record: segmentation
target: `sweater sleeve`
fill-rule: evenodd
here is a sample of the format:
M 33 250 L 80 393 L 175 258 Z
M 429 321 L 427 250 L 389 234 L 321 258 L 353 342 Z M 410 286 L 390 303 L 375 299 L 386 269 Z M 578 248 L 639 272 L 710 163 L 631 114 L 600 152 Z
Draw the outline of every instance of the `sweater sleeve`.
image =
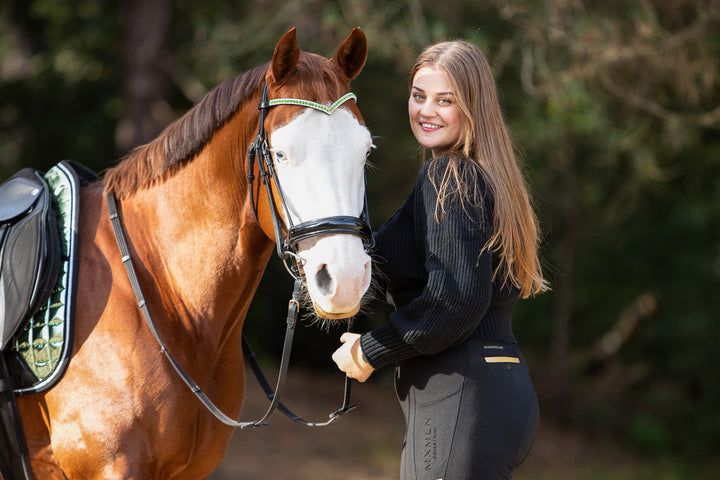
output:
M 466 339 L 478 325 L 490 302 L 492 291 L 492 254 L 482 250 L 491 233 L 491 224 L 482 204 L 462 206 L 457 194 L 450 194 L 438 223 L 434 215 L 437 196 L 435 188 L 429 177 L 425 174 L 416 199 L 416 207 L 424 214 L 416 216 L 416 230 L 422 237 L 425 253 L 424 267 L 427 273 L 427 282 L 419 295 L 390 315 L 390 322 L 361 336 L 361 345 L 368 362 L 375 368 L 422 354 L 434 354 Z M 436 175 L 443 175 L 441 170 Z

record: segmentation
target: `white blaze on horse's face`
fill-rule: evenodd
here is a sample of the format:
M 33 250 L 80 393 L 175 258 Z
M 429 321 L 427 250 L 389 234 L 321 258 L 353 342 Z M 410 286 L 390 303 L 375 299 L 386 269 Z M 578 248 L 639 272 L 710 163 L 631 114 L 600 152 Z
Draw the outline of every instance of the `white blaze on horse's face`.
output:
M 294 225 L 304 222 L 332 216 L 348 216 L 359 217 L 363 209 L 365 188 L 364 173 L 366 158 L 373 144 L 370 133 L 347 109 L 339 108 L 330 115 L 308 108 L 287 124 L 270 133 L 270 141 L 274 154 L 277 176 L 286 201 L 288 212 Z M 304 262 L 303 268 L 307 281 L 307 287 L 318 315 L 327 318 L 344 318 L 357 314 L 362 297 L 369 286 L 371 277 L 371 261 L 359 236 L 349 234 L 327 234 L 300 241 L 297 252 Z

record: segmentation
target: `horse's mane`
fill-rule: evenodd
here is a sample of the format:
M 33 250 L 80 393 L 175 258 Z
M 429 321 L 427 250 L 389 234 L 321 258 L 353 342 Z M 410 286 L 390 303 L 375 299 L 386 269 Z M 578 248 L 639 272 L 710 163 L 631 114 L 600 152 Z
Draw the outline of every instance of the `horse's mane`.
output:
M 195 106 L 179 119 L 172 123 L 154 140 L 131 151 L 114 167 L 109 169 L 104 176 L 106 190 L 124 199 L 138 190 L 164 178 L 171 172 L 193 158 L 211 140 L 213 133 L 230 119 L 244 100 L 248 99 L 261 84 L 269 67 L 266 63 L 219 85 L 203 97 Z M 295 68 L 280 84 L 293 84 L 307 99 L 322 103 L 334 101 L 344 93 L 339 72 L 335 64 L 318 55 L 303 52 Z
M 158 137 L 149 143 L 137 147 L 130 152 L 114 167 L 108 170 L 104 176 L 106 190 L 122 198 L 126 197 L 141 188 L 161 179 L 169 172 L 195 156 L 210 140 L 214 132 L 229 120 L 237 110 L 243 100 L 249 98 L 262 82 L 267 71 L 268 63 L 254 68 L 234 79 L 224 82 L 205 95 L 198 103 L 183 116 L 166 127 Z

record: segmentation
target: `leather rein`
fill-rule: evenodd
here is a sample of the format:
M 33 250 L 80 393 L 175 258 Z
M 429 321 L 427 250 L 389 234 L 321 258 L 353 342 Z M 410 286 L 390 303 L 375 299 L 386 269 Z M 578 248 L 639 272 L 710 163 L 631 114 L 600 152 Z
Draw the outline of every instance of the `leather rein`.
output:
M 351 93 L 346 94 L 329 107 L 311 101 L 289 98 L 268 101 L 266 82 L 263 86 L 261 101 L 258 107 L 260 114 L 258 133 L 247 152 L 248 164 L 247 178 L 255 216 L 257 221 L 257 208 L 253 194 L 254 168 L 258 154 L 262 159 L 257 161 L 261 182 L 265 185 L 272 218 L 277 253 L 291 276 L 295 279 L 292 296 L 289 302 L 284 343 L 276 386 L 273 391 L 244 335 L 242 339 L 243 352 L 261 387 L 271 402 L 263 416 L 259 420 L 243 422 L 231 418 L 222 412 L 207 396 L 198 385 L 180 366 L 167 349 L 158 332 L 152 319 L 139 283 L 125 237 L 115 198 L 111 192 L 107 192 L 107 202 L 114 233 L 129 280 L 146 323 L 165 356 L 178 375 L 205 407 L 220 421 L 229 426 L 242 429 L 263 426 L 277 408 L 293 421 L 312 427 L 328 426 L 356 407 L 350 402 L 351 388 L 350 379 L 346 375 L 342 407 L 329 415 L 329 420 L 322 422 L 310 422 L 295 414 L 279 400 L 287 375 L 303 282 L 302 263 L 296 252 L 298 243 L 304 239 L 327 234 L 353 234 L 361 237 L 366 249 L 372 248 L 373 243 L 366 198 L 359 218 L 348 216 L 336 216 L 307 221 L 294 226 L 289 214 L 285 214 L 285 223 L 277 208 L 272 191 L 273 181 L 283 209 L 287 212 L 287 206 L 275 172 L 272 155 L 264 125 L 268 110 L 273 106 L 284 104 L 313 108 L 329 115 L 343 103 L 357 97 Z M 294 265 L 288 268 L 288 257 L 293 257 Z M 348 319 L 348 330 L 350 330 L 352 319 Z

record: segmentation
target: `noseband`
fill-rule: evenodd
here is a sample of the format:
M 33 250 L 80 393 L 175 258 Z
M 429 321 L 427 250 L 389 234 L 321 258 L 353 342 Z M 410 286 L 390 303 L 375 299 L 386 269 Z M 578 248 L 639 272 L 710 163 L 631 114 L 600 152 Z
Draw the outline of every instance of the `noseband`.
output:
M 366 194 L 360 217 L 346 216 L 332 216 L 307 221 L 294 225 L 274 168 L 274 160 L 268 144 L 268 137 L 264 125 L 267 114 L 270 108 L 277 105 L 293 105 L 312 108 L 329 115 L 345 102 L 357 98 L 354 93 L 347 93 L 329 107 L 307 100 L 288 98 L 268 100 L 267 83 L 263 85 L 261 100 L 258 106 L 260 114 L 258 133 L 247 152 L 248 166 L 247 176 L 255 217 L 258 218 L 257 209 L 253 192 L 254 178 L 254 166 L 257 161 L 261 180 L 266 189 L 273 223 L 277 254 L 284 261 L 290 256 L 297 258 L 297 248 L 299 242 L 313 237 L 334 234 L 352 234 L 361 238 L 367 251 L 373 246 L 372 230 L 370 226 Z M 277 207 L 272 191 L 273 182 L 278 193 L 279 202 L 285 213 L 285 222 Z M 292 276 L 297 276 L 291 271 Z

